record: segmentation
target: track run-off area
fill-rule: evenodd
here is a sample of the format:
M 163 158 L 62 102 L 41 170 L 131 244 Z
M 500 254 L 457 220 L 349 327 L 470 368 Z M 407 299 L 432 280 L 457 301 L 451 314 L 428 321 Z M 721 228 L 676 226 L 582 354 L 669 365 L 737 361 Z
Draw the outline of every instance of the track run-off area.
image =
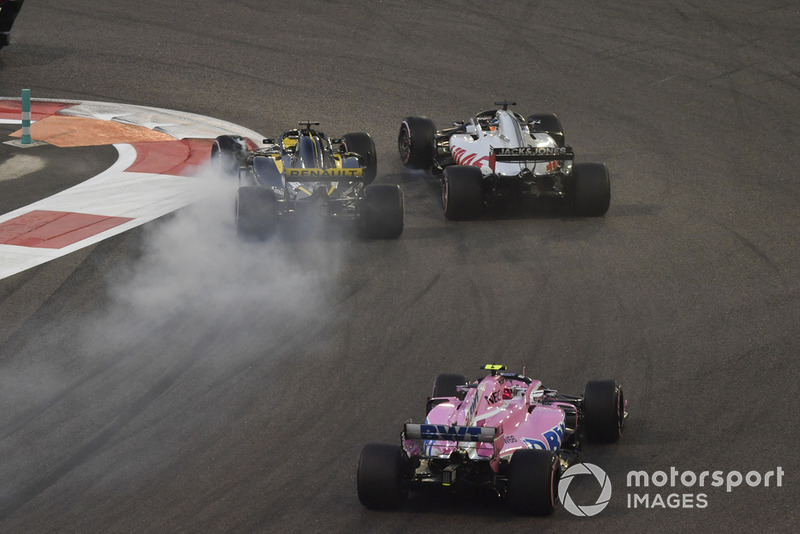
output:
M 185 113 L 111 103 L 42 101 L 36 100 L 31 105 L 31 143 L 23 143 L 20 139 L 6 142 L 23 152 L 12 156 L 37 159 L 35 155 L 26 155 L 23 150 L 45 144 L 64 149 L 78 147 L 115 146 L 119 154 L 118 160 L 102 173 L 54 195 L 0 216 L 0 278 L 7 277 L 50 260 L 70 253 L 165 215 L 200 199 L 210 187 L 197 184 L 197 177 L 209 160 L 211 143 L 216 135 L 233 134 L 258 139 L 259 135 L 238 126 L 209 118 Z M 21 100 L 0 99 L 0 123 L 19 125 L 22 105 Z M 10 154 L 6 164 L 9 174 L 14 172 L 15 162 Z M 22 130 L 16 130 L 9 137 L 22 138 Z

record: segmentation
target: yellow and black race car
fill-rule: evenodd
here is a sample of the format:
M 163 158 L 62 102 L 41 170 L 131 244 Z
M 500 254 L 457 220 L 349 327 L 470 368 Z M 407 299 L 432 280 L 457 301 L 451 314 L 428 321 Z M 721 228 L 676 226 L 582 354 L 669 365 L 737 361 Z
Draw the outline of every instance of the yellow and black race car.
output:
M 14 21 L 21 8 L 24 0 L 0 0 L 0 49 L 10 43 L 10 31 Z
M 368 133 L 347 133 L 339 139 L 331 139 L 315 128 L 319 123 L 301 120 L 298 128 L 287 131 L 277 139 L 264 139 L 262 148 L 242 137 L 226 135 L 217 137 L 212 147 L 211 160 L 216 162 L 221 173 L 237 176 L 239 181 L 236 205 L 236 221 L 238 234 L 243 238 L 268 239 L 282 220 L 297 215 L 308 217 L 319 214 L 329 220 L 355 221 L 366 238 L 395 239 L 402 233 L 404 221 L 404 199 L 400 187 L 392 184 L 373 184 L 377 171 L 377 157 L 374 142 Z

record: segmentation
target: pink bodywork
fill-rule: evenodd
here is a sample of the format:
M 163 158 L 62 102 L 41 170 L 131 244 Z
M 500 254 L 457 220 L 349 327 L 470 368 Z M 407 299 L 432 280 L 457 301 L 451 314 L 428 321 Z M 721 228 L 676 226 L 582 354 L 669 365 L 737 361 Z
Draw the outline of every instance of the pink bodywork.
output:
M 484 377 L 476 386 L 472 384 L 467 391 L 463 402 L 454 397 L 432 408 L 426 419 L 426 424 L 497 428 L 495 443 L 477 443 L 427 440 L 423 442 L 422 455 L 430 457 L 447 457 L 456 449 L 466 451 L 472 459 L 493 459 L 494 469 L 501 458 L 509 459 L 515 450 L 528 449 L 558 450 L 565 439 L 565 412 L 556 403 L 540 404 L 544 391 L 541 382 L 535 379 L 529 384 L 517 379 L 498 375 Z M 418 448 L 408 442 L 405 449 L 410 452 Z

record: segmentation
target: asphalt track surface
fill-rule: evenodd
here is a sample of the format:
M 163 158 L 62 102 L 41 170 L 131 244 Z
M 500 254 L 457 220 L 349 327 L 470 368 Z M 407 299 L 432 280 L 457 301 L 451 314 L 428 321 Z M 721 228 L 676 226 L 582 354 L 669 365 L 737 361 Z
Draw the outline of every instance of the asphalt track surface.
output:
M 165 3 L 27 1 L 0 59 L 0 95 L 12 96 L 29 87 L 34 97 L 120 102 L 207 114 L 272 136 L 304 119 L 319 120 L 330 135 L 370 131 L 379 152 L 379 180 L 402 184 L 407 199 L 406 228 L 399 241 L 374 242 L 311 232 L 259 246 L 235 242 L 228 198 L 216 198 L 0 282 L 0 532 L 172 532 L 221 531 L 306 532 L 621 531 L 798 531 L 798 354 L 800 350 L 800 189 L 796 170 L 800 155 L 800 5 L 783 2 L 491 2 L 307 2 L 287 10 L 252 1 Z M 432 380 L 440 371 L 479 376 L 479 365 L 500 361 L 565 392 L 579 393 L 588 379 L 614 377 L 624 386 L 631 414 L 619 444 L 586 447 L 584 460 L 602 466 L 614 483 L 611 504 L 595 518 L 576 518 L 561 508 L 550 518 L 518 517 L 491 500 L 417 495 L 398 513 L 362 509 L 355 494 L 356 462 L 363 443 L 396 441 L 404 419 L 421 420 Z M 404 171 L 396 155 L 396 128 L 406 114 L 429 115 L 441 127 L 508 97 L 522 113 L 557 112 L 580 161 L 606 161 L 612 173 L 612 205 L 603 219 L 580 219 L 546 206 L 531 215 L 455 223 L 443 220 L 434 179 Z M 46 168 L 0 184 L 3 212 L 69 186 L 114 160 L 113 150 L 49 150 L 28 151 L 47 162 Z M 627 488 L 630 470 L 669 470 L 784 471 L 781 487 Z M 706 494 L 705 508 L 630 508 L 627 499 L 632 495 Z M 18 150 L 0 144 L 0 163 Z

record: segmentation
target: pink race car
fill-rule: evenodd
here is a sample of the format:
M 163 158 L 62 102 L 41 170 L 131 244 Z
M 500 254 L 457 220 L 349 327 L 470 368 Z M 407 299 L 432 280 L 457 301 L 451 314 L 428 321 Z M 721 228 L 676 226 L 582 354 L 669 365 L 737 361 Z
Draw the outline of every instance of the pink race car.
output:
M 400 445 L 372 443 L 362 448 L 357 473 L 357 489 L 360 502 L 368 508 L 399 508 L 405 501 L 409 491 L 432 487 L 473 487 L 489 489 L 506 500 L 514 511 L 537 515 L 548 515 L 554 511 L 559 474 L 577 460 L 583 438 L 594 442 L 611 443 L 619 440 L 627 414 L 622 389 L 613 379 L 587 382 L 583 397 L 565 395 L 544 387 L 540 381 L 507 370 L 503 365 L 486 365 L 489 375 L 470 383 L 462 375 L 442 374 L 436 378 L 427 406 L 428 415 L 424 424 L 405 423 Z

